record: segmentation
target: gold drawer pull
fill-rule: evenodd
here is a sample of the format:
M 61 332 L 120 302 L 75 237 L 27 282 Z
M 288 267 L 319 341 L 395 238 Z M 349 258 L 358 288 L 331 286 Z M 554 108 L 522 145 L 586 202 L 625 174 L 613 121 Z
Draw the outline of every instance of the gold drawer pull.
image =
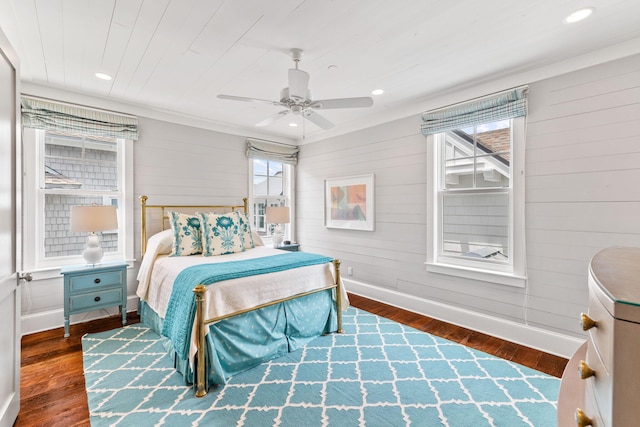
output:
M 593 420 L 586 415 L 579 407 L 576 411 L 575 416 L 575 420 L 577 424 L 578 427 L 583 427 L 592 426 L 593 424 Z
M 579 366 L 579 370 L 581 378 L 582 379 L 584 380 L 590 377 L 592 377 L 596 375 L 596 373 L 593 369 L 588 366 L 584 360 L 581 360 Z
M 586 314 L 585 313 L 581 313 L 581 324 L 584 331 L 587 331 L 595 327 L 597 327 L 597 323 Z

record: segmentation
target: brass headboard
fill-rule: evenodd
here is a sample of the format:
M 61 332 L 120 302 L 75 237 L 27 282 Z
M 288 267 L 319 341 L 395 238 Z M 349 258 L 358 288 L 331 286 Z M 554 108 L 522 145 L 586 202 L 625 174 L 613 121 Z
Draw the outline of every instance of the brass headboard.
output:
M 186 210 L 190 211 L 203 210 L 218 212 L 231 212 L 242 209 L 243 212 L 248 214 L 248 198 L 243 198 L 243 205 L 147 205 L 148 196 L 140 195 L 141 213 L 141 256 L 146 252 L 148 216 L 155 212 L 161 214 L 155 218 L 160 224 L 160 231 L 165 230 L 165 220 L 168 220 L 167 212 L 178 210 L 182 211 Z

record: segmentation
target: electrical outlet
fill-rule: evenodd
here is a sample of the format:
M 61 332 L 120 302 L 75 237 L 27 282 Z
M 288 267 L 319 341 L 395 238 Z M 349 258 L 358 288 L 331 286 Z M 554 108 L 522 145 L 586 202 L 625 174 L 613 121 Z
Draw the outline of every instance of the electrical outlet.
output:
M 347 274 L 350 276 L 354 275 L 353 274 L 353 268 L 349 266 L 348 268 L 347 266 Z

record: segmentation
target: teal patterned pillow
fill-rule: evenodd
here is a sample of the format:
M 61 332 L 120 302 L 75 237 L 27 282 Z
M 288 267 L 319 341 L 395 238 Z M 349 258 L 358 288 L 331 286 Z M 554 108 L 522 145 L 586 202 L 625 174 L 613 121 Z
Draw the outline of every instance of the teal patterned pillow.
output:
M 247 249 L 256 248 L 253 239 L 252 232 L 249 220 L 247 215 L 243 212 L 234 212 L 238 218 L 239 222 L 240 232 L 243 239 L 244 244 L 244 248 Z
M 188 256 L 202 253 L 202 232 L 199 214 L 192 215 L 174 212 L 168 212 L 169 218 L 174 237 L 171 256 Z
M 227 214 L 221 214 L 207 213 L 200 215 L 202 226 L 202 230 L 203 256 L 209 256 L 224 255 L 239 252 L 245 251 L 242 235 L 240 231 L 239 219 L 235 213 Z

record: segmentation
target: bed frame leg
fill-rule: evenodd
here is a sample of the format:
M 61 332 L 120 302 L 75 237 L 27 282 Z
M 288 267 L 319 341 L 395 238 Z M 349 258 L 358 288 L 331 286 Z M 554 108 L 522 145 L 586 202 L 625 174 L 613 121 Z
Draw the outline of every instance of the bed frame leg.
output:
M 206 354 L 205 336 L 206 326 L 204 322 L 204 305 L 205 295 L 207 288 L 201 284 L 196 286 L 193 290 L 196 296 L 196 323 L 197 345 L 197 351 L 195 379 L 196 397 L 203 397 L 207 395 L 205 374 Z
M 342 319 L 342 307 L 343 303 L 342 298 L 342 283 L 340 273 L 340 267 L 341 261 L 335 258 L 333 261 L 335 272 L 336 288 L 335 290 L 336 294 L 337 316 L 337 333 L 344 333 Z

